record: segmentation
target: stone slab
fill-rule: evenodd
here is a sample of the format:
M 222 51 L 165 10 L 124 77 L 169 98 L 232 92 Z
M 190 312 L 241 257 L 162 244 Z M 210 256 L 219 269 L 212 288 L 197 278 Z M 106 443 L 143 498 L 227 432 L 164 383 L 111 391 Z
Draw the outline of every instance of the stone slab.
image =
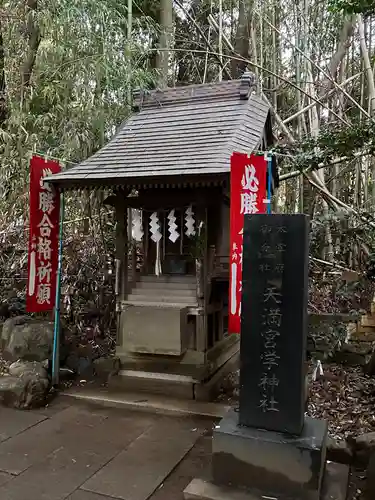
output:
M 243 252 L 241 335 L 241 368 L 240 379 L 239 420 L 242 425 L 299 435 L 304 424 L 305 398 L 305 374 L 307 318 L 308 284 L 309 218 L 302 214 L 289 215 L 281 214 L 257 214 L 245 216 L 244 227 Z
M 254 493 L 273 496 L 279 500 L 295 497 L 301 500 L 319 500 L 323 476 L 326 454 L 327 422 L 306 417 L 302 434 L 296 438 L 290 435 L 239 426 L 238 414 L 231 410 L 214 430 L 213 441 L 212 471 L 215 484 L 248 488 Z
M 90 419 L 90 424 L 77 427 L 71 426 L 64 435 L 64 440 L 57 449 L 48 455 L 45 459 L 35 463 L 24 472 L 8 483 L 0 487 L 0 499 L 5 500 L 39 500 L 43 499 L 54 500 L 62 500 L 71 494 L 83 483 L 94 474 L 134 440 L 149 426 L 149 420 L 140 418 L 120 418 L 116 417 L 94 422 Z M 90 417 L 88 412 L 86 418 Z
M 322 495 L 322 500 L 345 500 L 347 496 L 348 485 L 349 479 L 349 474 L 350 470 L 348 465 L 331 462 L 327 461 L 326 466 L 323 484 Z
M 113 497 L 109 497 L 87 491 L 81 490 L 76 490 L 73 494 L 69 496 L 66 500 L 113 500 Z
M 147 500 L 175 467 L 191 449 L 200 435 L 198 429 L 194 428 L 192 423 L 169 419 L 164 420 L 153 426 L 96 474 L 83 484 L 82 489 L 124 500 Z
M 260 497 L 252 495 L 247 492 L 233 489 L 228 487 L 216 485 L 211 482 L 198 479 L 193 479 L 183 492 L 184 498 L 186 500 L 260 500 Z
M 0 444 L 0 471 L 6 472 L 17 475 L 21 473 L 34 464 L 42 460 L 49 454 L 58 448 L 63 445 L 68 435 L 76 432 L 76 428 L 83 428 L 99 422 L 107 417 L 101 415 L 91 414 L 84 410 L 77 408 L 70 407 L 51 418 L 44 420 L 30 429 L 26 432 L 15 436 Z
M 232 488 L 216 485 L 210 482 L 199 479 L 193 479 L 184 491 L 184 499 L 187 500 L 273 500 L 279 500 L 278 498 L 270 496 L 259 496 L 250 494 L 246 491 L 237 490 Z M 331 462 L 327 463 L 321 500 L 346 500 L 349 472 L 348 466 Z
M 367 315 L 361 317 L 361 326 L 363 327 L 367 327 L 375 329 L 375 317 Z
M 356 335 L 353 335 L 354 340 L 355 338 L 356 340 L 357 336 L 365 336 L 369 339 L 371 339 L 374 332 L 374 327 L 364 326 L 359 325 L 358 328 Z
M 363 342 L 374 342 L 375 340 L 375 332 L 370 333 L 366 333 L 358 332 L 352 336 L 352 340 L 354 341 Z
M 14 478 L 15 477 L 10 474 L 4 473 L 5 472 L 0 472 L 0 486 L 8 482 Z
M 2 407 L 0 411 L 0 442 L 6 441 L 8 439 L 24 431 L 29 428 L 34 426 L 46 419 L 43 415 Z
M 151 495 L 150 500 L 181 500 L 184 489 L 195 476 L 209 481 L 211 477 L 211 462 L 212 437 L 209 433 L 200 437 L 190 451 L 163 482 L 157 490 Z
M 148 412 L 174 416 L 183 416 L 207 418 L 215 420 L 220 419 L 227 413 L 230 407 L 224 404 L 208 402 L 200 402 L 192 400 L 182 400 L 171 398 L 167 396 L 160 396 L 143 393 L 120 393 L 103 388 L 90 389 L 88 388 L 78 389 L 74 388 L 62 393 L 63 398 L 70 399 L 113 407 L 140 412 Z

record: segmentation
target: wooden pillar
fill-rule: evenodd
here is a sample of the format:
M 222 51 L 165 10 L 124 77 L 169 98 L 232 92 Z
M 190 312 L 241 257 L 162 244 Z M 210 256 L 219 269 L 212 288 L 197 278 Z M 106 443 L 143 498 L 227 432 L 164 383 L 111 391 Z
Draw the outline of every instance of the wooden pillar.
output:
M 201 311 L 196 320 L 196 350 L 200 352 L 205 352 L 207 349 L 207 298 L 206 294 L 207 284 L 207 275 L 206 277 L 207 269 L 207 213 L 206 208 L 198 205 L 196 213 L 197 214 L 196 223 L 197 231 L 199 231 L 199 225 L 202 220 L 203 226 L 201 231 L 201 238 L 203 238 L 203 242 L 201 241 L 198 246 L 202 249 L 202 255 L 197 256 L 196 261 L 197 296 L 198 305 Z
M 123 196 L 122 199 L 118 196 L 115 204 L 116 214 L 116 292 L 116 301 L 117 303 L 116 307 L 117 313 L 117 346 L 121 341 L 120 323 L 121 315 L 121 304 L 124 299 L 125 301 L 128 291 L 128 236 L 127 213 L 127 208 L 124 202 Z

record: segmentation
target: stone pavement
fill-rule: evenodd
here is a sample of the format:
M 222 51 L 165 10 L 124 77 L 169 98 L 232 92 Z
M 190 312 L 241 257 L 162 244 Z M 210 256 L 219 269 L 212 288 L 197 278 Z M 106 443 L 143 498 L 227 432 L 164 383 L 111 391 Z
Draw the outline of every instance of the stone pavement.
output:
M 72 403 L 62 398 L 47 408 L 36 411 L 25 412 L 0 407 L 0 500 L 7 500 L 166 500 L 183 500 L 182 492 L 193 477 L 209 475 L 212 422 L 191 418 L 173 417 L 105 408 L 83 403 Z

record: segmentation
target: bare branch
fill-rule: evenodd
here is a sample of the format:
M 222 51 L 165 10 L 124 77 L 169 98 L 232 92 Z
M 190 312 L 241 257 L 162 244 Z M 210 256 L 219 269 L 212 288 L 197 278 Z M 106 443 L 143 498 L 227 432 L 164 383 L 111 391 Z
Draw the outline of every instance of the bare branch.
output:
M 351 157 L 344 156 L 346 157 L 341 157 L 332 161 L 328 163 L 321 163 L 317 168 L 312 166 L 302 171 L 298 170 L 287 173 L 280 176 L 280 181 L 285 181 L 299 176 L 311 172 L 313 169 L 316 170 L 323 168 L 330 167 L 349 160 L 354 159 Z M 368 156 L 370 154 L 367 150 L 366 152 L 360 152 L 353 155 L 354 158 L 359 158 L 364 156 Z
M 306 112 L 316 105 L 316 104 L 317 103 L 313 102 L 303 108 L 283 121 L 284 125 L 292 121 L 302 114 Z M 340 88 L 348 84 L 363 74 L 362 72 L 355 74 L 340 84 L 339 85 Z M 319 99 L 322 101 L 329 98 L 331 96 L 336 92 L 336 89 L 332 89 Z

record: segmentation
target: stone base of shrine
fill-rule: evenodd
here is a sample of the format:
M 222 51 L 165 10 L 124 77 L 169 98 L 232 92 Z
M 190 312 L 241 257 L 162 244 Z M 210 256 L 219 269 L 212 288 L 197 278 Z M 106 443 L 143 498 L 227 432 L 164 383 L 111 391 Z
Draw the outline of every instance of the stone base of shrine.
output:
M 280 500 L 281 497 L 274 497 L 267 495 L 261 495 L 252 493 L 245 489 L 242 489 L 219 485 L 217 485 L 212 482 L 196 478 L 191 481 L 184 491 L 184 496 L 185 500 Z M 349 473 L 349 466 L 331 462 L 327 462 L 326 465 L 324 475 L 320 500 L 346 500 L 348 487 Z M 306 497 L 294 497 L 293 500 L 298 500 Z
M 116 355 L 121 361 L 121 370 L 117 376 L 110 377 L 109 385 L 110 389 L 133 392 L 142 392 L 152 394 L 162 394 L 181 399 L 194 399 L 200 401 L 210 401 L 216 397 L 224 379 L 229 373 L 239 369 L 239 336 L 232 335 L 219 342 L 211 349 L 204 353 L 188 349 L 181 357 L 144 354 L 137 354 L 133 352 L 126 351 L 123 346 L 117 346 Z
M 238 426 L 238 413 L 232 409 L 214 429 L 213 442 L 212 471 L 214 484 L 247 489 L 249 492 L 264 498 L 281 500 L 293 498 L 304 500 L 320 500 L 322 483 L 325 469 L 327 422 L 306 417 L 303 430 L 301 436 L 294 436 L 242 426 Z

